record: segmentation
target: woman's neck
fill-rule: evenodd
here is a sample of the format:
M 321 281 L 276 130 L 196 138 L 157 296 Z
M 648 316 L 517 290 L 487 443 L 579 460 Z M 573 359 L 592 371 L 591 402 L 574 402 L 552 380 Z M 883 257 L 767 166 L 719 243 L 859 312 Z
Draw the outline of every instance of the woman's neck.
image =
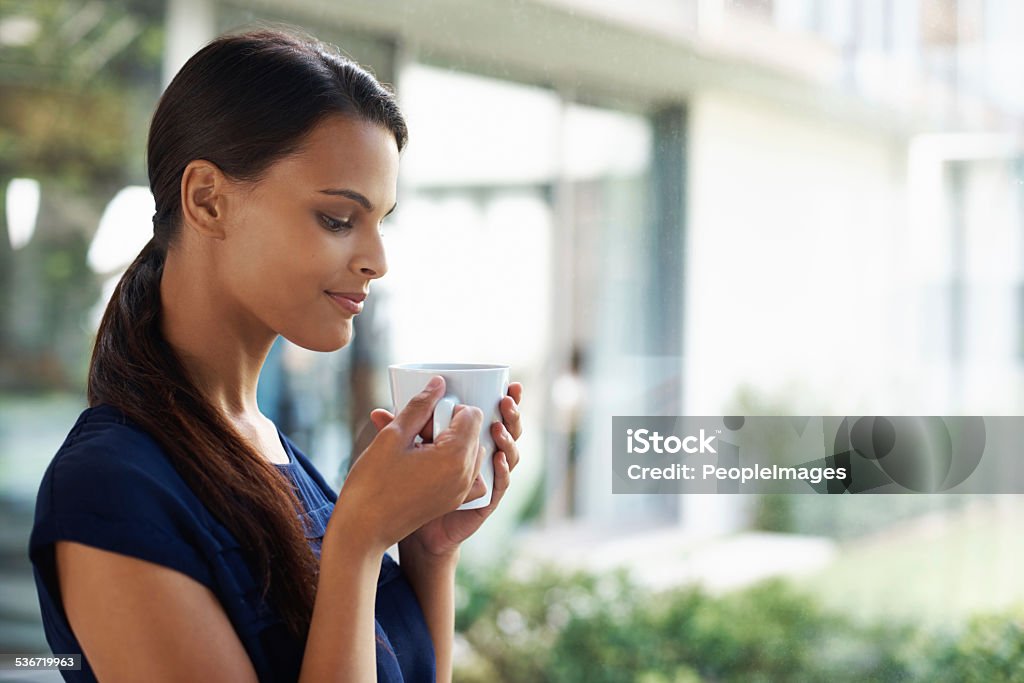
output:
M 231 420 L 251 421 L 259 416 L 256 393 L 260 370 L 277 334 L 244 311 L 213 282 L 208 274 L 214 271 L 199 254 L 192 253 L 185 257 L 171 248 L 167 254 L 160 286 L 162 313 L 162 329 L 165 338 L 178 355 L 193 382 L 212 404 Z

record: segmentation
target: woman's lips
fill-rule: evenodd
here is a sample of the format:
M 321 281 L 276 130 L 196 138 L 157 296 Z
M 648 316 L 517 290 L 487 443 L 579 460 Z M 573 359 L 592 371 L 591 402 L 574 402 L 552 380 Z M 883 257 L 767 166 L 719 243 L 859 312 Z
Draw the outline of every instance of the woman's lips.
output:
M 325 291 L 328 296 L 344 310 L 352 314 L 357 314 L 361 312 L 363 308 L 363 302 L 366 298 L 366 294 L 361 292 L 355 293 L 345 293 Z

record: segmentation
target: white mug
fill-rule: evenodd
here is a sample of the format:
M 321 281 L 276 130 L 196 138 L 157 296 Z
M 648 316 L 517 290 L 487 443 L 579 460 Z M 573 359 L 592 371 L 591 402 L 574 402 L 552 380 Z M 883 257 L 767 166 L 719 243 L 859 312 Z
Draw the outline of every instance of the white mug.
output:
M 460 404 L 476 406 L 482 410 L 484 417 L 479 438 L 486 454 L 481 467 L 481 475 L 486 486 L 485 495 L 464 503 L 458 509 L 473 509 L 485 507 L 490 503 L 494 480 L 493 459 L 496 448 L 490 429 L 492 422 L 502 422 L 499 404 L 508 391 L 509 377 L 509 365 L 450 363 L 407 363 L 389 366 L 389 380 L 395 415 L 405 407 L 411 399 L 423 391 L 431 377 L 439 375 L 445 379 L 445 396 L 436 404 L 433 416 L 433 434 L 437 435 L 449 426 L 455 406 Z

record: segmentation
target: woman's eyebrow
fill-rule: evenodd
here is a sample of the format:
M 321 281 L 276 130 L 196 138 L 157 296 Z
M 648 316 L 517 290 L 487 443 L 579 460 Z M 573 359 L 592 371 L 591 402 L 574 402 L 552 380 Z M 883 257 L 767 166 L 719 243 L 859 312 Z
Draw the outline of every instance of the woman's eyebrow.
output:
M 328 189 L 320 190 L 321 193 L 330 195 L 343 196 L 359 203 L 367 212 L 374 212 L 374 206 L 364 195 L 354 190 L 341 188 L 337 189 L 332 188 Z M 397 206 L 397 201 L 393 207 L 385 215 L 385 217 L 391 214 Z

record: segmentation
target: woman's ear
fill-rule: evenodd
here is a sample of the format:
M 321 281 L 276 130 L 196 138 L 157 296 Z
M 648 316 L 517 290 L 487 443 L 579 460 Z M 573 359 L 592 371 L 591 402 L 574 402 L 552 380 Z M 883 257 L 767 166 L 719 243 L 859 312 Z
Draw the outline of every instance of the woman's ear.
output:
M 189 162 L 183 172 L 181 182 L 181 195 L 183 224 L 203 237 L 221 240 L 226 236 L 225 211 L 229 180 L 216 165 L 206 160 L 199 159 Z

